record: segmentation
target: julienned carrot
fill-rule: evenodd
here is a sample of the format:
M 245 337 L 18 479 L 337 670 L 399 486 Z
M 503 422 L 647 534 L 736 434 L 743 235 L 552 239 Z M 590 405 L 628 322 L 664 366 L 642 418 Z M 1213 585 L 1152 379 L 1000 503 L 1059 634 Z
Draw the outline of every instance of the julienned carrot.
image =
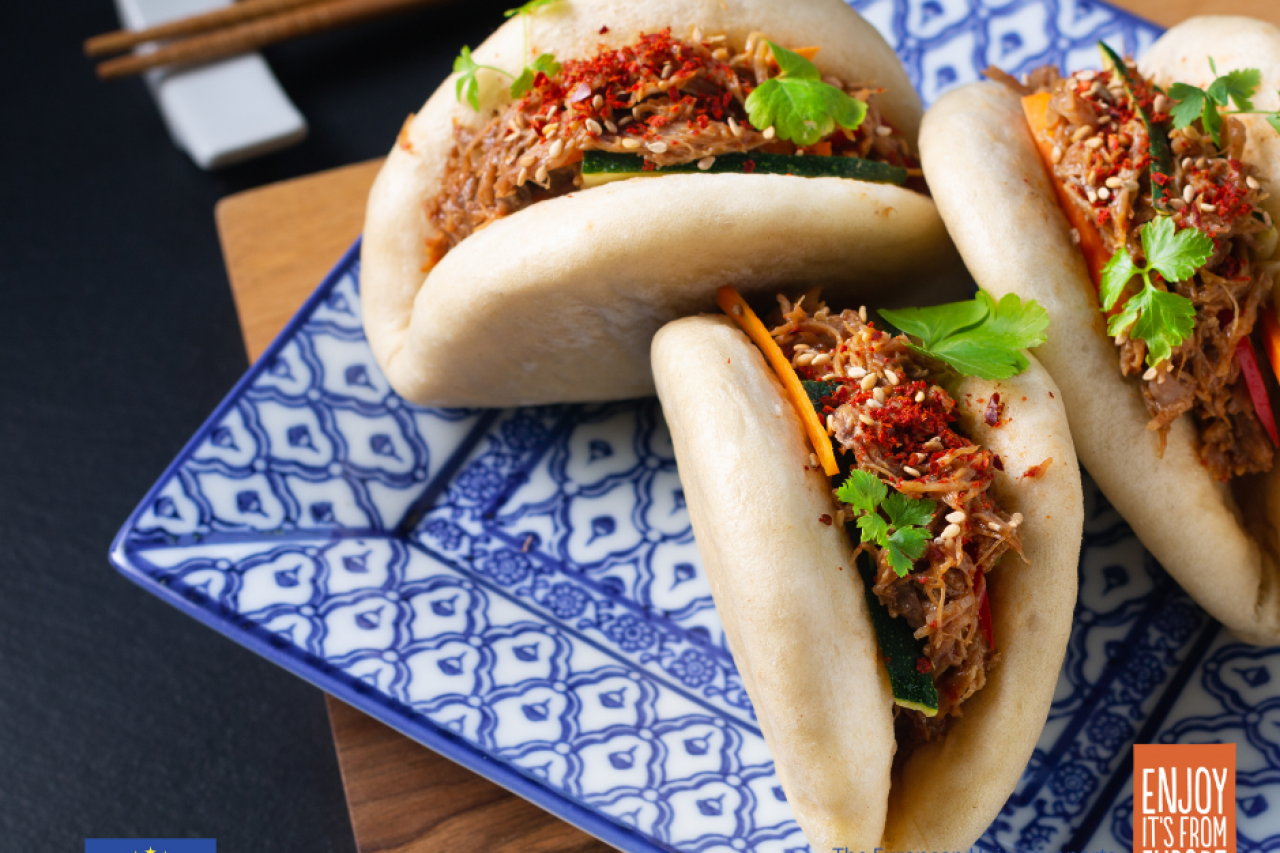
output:
M 804 425 L 815 453 L 827 476 L 836 476 L 839 472 L 831 441 L 810 400 L 799 378 L 768 330 L 733 287 L 723 286 L 717 290 L 717 301 L 722 310 L 748 335 L 761 351 L 781 381 Z
M 1047 119 L 1049 93 L 1042 92 L 1021 98 L 1022 107 L 1036 146 L 1063 211 L 1069 223 L 1079 235 L 1081 248 L 1091 278 L 1096 288 L 1100 288 L 1102 269 L 1110 259 L 1100 232 L 1071 196 L 1069 190 L 1054 176 L 1052 155 L 1053 145 L 1048 136 Z

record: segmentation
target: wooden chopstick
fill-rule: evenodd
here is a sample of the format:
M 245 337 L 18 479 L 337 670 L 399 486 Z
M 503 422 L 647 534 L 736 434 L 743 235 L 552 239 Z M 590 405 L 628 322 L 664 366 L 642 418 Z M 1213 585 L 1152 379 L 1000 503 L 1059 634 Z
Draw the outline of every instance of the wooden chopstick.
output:
M 84 42 L 85 55 L 89 57 L 99 57 L 126 51 L 141 44 L 148 42 L 194 35 L 243 22 L 268 14 L 318 2 L 320 0 L 242 0 L 229 6 L 201 14 L 179 19 L 142 30 L 122 30 L 93 37 Z
M 173 42 L 146 53 L 136 53 L 101 62 L 97 67 L 98 76 L 104 80 L 131 76 L 163 65 L 205 62 L 253 51 L 272 44 L 374 18 L 438 0 L 325 0 L 262 16 L 221 29 Z

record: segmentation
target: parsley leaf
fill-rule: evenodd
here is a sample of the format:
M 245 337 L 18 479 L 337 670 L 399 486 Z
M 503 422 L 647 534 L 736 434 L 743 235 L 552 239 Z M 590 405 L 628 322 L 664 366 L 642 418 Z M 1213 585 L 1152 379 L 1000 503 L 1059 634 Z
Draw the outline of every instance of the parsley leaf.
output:
M 920 528 L 904 528 L 896 531 L 889 536 L 887 548 L 891 565 L 898 577 L 903 577 L 911 571 L 914 561 L 922 556 L 925 549 L 925 545 L 929 538 L 928 532 Z
M 465 90 L 465 98 L 475 111 L 479 112 L 479 85 L 475 75 L 482 66 L 474 61 L 469 46 L 464 46 L 454 62 L 453 71 L 462 75 L 457 79 L 455 92 L 457 100 L 463 100 Z
M 922 556 L 930 535 L 928 529 L 937 508 L 936 502 L 925 499 L 912 499 L 897 491 L 890 492 L 886 484 L 878 476 L 856 468 L 836 491 L 837 498 L 842 502 L 850 505 L 860 514 L 856 523 L 861 533 L 861 542 L 874 544 L 886 550 L 890 565 L 900 577 L 910 572 L 913 562 Z M 888 515 L 887 521 L 880 511 Z
M 875 475 L 857 468 L 836 491 L 836 495 L 839 500 L 852 506 L 862 512 L 872 512 L 885 499 L 888 490 L 884 482 Z
M 530 0 L 517 8 L 504 11 L 504 17 L 509 18 L 519 15 L 529 15 L 534 13 L 541 8 L 548 6 L 558 0 Z
M 1033 300 L 1024 303 L 1014 294 L 1007 294 L 997 302 L 983 290 L 972 300 L 923 308 L 880 311 L 880 315 L 906 333 L 921 338 L 917 350 L 945 362 L 961 373 L 987 379 L 1004 379 L 1022 372 L 1030 365 L 1021 350 L 1037 346 L 1045 341 L 1049 318 L 1047 312 Z
M 1251 98 L 1262 80 L 1259 69 L 1249 68 L 1236 70 L 1218 77 L 1205 93 L 1221 106 L 1228 106 L 1228 98 L 1235 103 L 1238 110 L 1251 112 L 1254 108 Z
M 561 64 L 557 62 L 553 54 L 543 53 L 537 57 L 530 66 L 526 66 L 512 84 L 510 94 L 512 98 L 519 98 L 533 87 L 534 82 L 538 73 L 551 77 L 557 74 L 561 69 Z
M 1175 102 L 1170 111 L 1170 115 L 1173 119 L 1175 129 L 1187 127 L 1200 117 L 1206 97 L 1205 92 L 1197 87 L 1182 83 L 1174 83 L 1169 89 L 1166 97 Z
M 811 145 L 833 132 L 837 125 L 852 130 L 857 128 L 866 117 L 867 105 L 836 87 L 822 81 L 816 66 L 799 54 L 768 42 L 774 58 L 781 71 L 780 76 L 768 79 L 750 93 L 745 104 L 750 122 L 756 128 L 774 128 L 779 139 L 792 141 L 801 146 Z
M 1111 310 L 1133 275 L 1142 275 L 1145 287 L 1126 302 L 1119 313 L 1111 317 L 1108 323 L 1108 334 L 1115 335 L 1128 328 L 1130 337 L 1145 341 L 1148 348 L 1147 365 L 1154 366 L 1169 358 L 1173 349 L 1193 332 L 1195 319 L 1195 309 L 1190 299 L 1179 294 L 1156 289 L 1151 279 L 1151 272 L 1157 272 L 1169 283 L 1188 280 L 1213 252 L 1213 240 L 1198 229 L 1188 228 L 1178 231 L 1171 217 L 1159 217 L 1147 224 L 1140 234 L 1147 265 L 1138 267 L 1122 245 L 1104 268 L 1102 287 L 1104 309 Z
M 925 499 L 912 499 L 896 491 L 884 499 L 881 504 L 894 527 L 900 529 L 908 527 L 927 525 L 931 522 L 937 505 L 934 501 Z

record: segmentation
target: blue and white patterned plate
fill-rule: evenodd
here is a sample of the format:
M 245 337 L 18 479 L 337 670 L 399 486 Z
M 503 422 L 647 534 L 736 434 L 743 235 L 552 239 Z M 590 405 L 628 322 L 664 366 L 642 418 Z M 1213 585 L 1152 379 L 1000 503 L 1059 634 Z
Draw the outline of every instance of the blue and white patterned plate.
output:
M 114 542 L 111 559 L 127 576 L 195 617 L 421 742 L 627 851 L 806 851 L 726 645 L 693 541 L 667 430 L 655 400 L 495 411 L 421 409 L 399 400 L 378 370 L 361 330 L 357 251 L 353 248 L 147 495 Z M 1171 582 L 1086 478 L 1087 513 L 1076 624 L 1050 719 L 1024 779 L 982 842 L 990 848 L 1032 850 L 1130 849 L 1132 742 L 1237 742 L 1240 852 L 1280 849 L 1280 653 L 1234 643 Z M 1096 65 L 1096 39 L 1139 53 L 1159 34 L 1157 28 L 1099 3 L 1070 0 L 859 0 L 853 4 L 894 43 L 927 103 L 992 63 L 1016 73 L 1050 61 L 1072 68 Z

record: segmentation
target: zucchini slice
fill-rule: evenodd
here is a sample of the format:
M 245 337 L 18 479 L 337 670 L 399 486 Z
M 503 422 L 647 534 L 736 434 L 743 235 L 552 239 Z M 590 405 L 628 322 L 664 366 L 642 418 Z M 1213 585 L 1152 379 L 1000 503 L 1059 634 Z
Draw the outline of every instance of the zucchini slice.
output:
M 904 619 L 892 616 L 873 591 L 875 580 L 874 559 L 864 550 L 857 555 L 857 566 L 864 583 L 866 599 L 882 657 L 888 672 L 895 704 L 918 711 L 931 718 L 938 713 L 938 694 L 932 675 L 917 670 L 917 661 L 923 657 L 924 641 L 915 637 L 914 632 Z M 850 524 L 852 536 L 858 537 L 857 528 Z
M 640 177 L 658 177 L 670 174 L 695 173 L 735 173 L 782 174 L 803 177 L 832 177 L 883 183 L 904 184 L 907 178 L 906 168 L 855 157 L 808 155 L 784 155 L 759 152 L 718 155 L 707 169 L 699 169 L 697 162 L 693 162 L 644 170 L 644 157 L 640 155 L 592 150 L 584 152 L 582 165 L 583 187 L 588 188 L 614 181 Z
M 1169 128 L 1164 124 L 1158 124 L 1153 121 L 1151 111 L 1141 102 L 1140 95 L 1144 90 L 1143 83 L 1116 52 L 1103 42 L 1099 41 L 1098 45 L 1103 57 L 1104 66 L 1120 77 L 1137 113 L 1141 119 L 1148 134 L 1152 176 L 1151 185 L 1153 206 L 1163 213 L 1172 213 L 1169 203 L 1172 197 L 1173 158 L 1169 138 Z M 1157 176 L 1163 176 L 1163 180 L 1156 180 Z M 1159 88 L 1153 87 L 1154 91 L 1159 92 Z

